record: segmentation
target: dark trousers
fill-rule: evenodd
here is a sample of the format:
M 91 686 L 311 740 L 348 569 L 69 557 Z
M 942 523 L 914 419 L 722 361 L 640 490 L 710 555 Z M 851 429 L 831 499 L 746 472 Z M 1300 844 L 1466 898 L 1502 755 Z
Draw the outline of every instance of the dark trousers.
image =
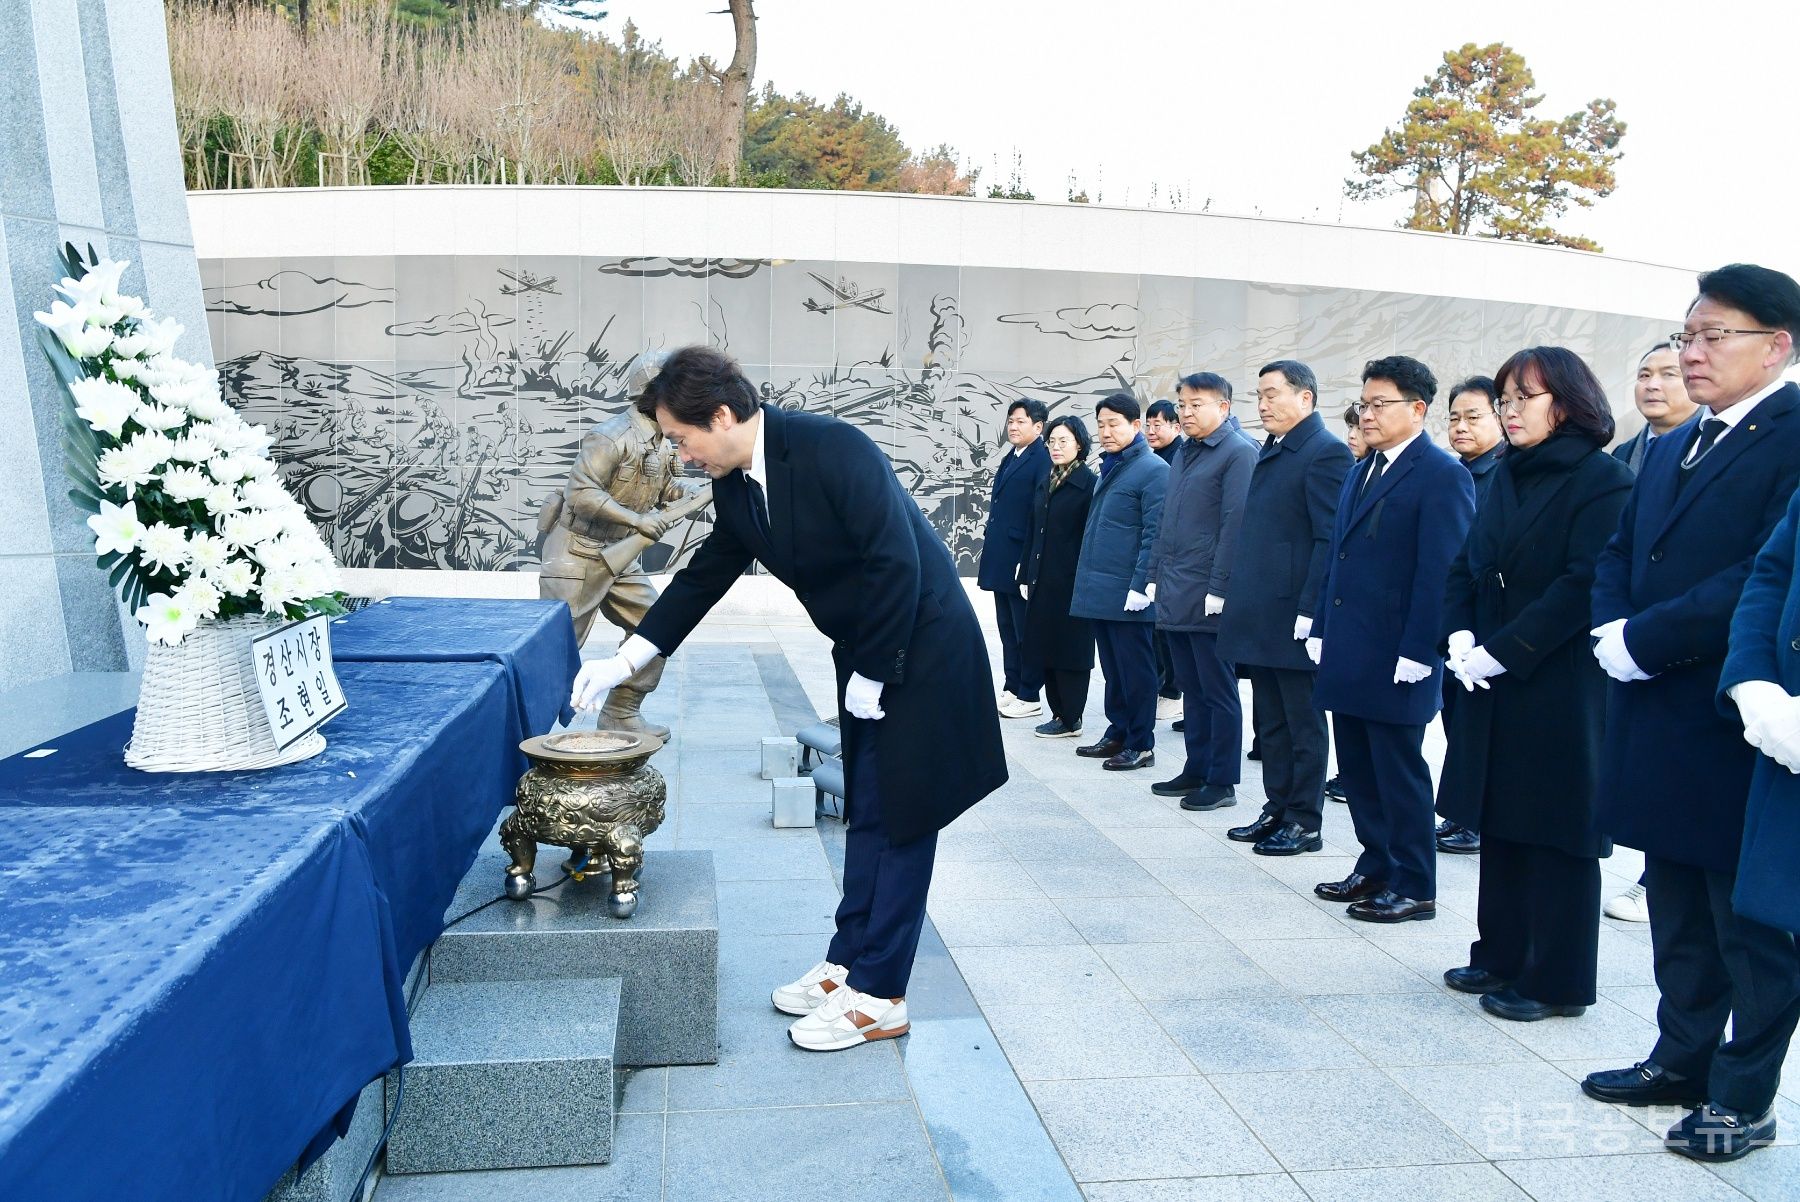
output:
M 1041 669 L 1033 658 L 1020 655 L 1020 644 L 1026 619 L 1027 601 L 1016 592 L 1011 593 L 996 591 L 994 595 L 998 631 L 1002 649 L 1003 687 L 1021 700 L 1037 701 L 1042 684 Z
M 1595 1003 L 1601 876 L 1597 858 L 1573 856 L 1557 849 L 1502 839 L 1483 833 L 1477 919 L 1480 937 L 1470 948 L 1470 964 L 1506 979 L 1519 994 L 1533 1000 L 1556 1005 L 1591 1005 Z
M 1263 813 L 1286 822 L 1295 822 L 1308 832 L 1319 831 L 1322 819 L 1323 789 L 1328 763 L 1328 728 L 1325 714 L 1312 705 L 1314 674 L 1309 671 L 1251 666 L 1253 724 L 1262 749 L 1262 777 L 1267 800 Z
M 935 856 L 936 832 L 900 846 L 890 843 L 882 825 L 872 721 L 845 716 L 847 750 L 853 754 L 847 765 L 845 810 L 847 823 L 842 898 L 835 917 L 836 931 L 825 958 L 848 969 L 848 986 L 874 996 L 892 998 L 904 997 L 922 929 Z
M 1044 670 L 1044 692 L 1052 716 L 1072 727 L 1081 727 L 1089 693 L 1091 669 L 1067 670 L 1050 668 Z
M 1153 633 L 1153 643 L 1158 681 L 1158 696 L 1175 700 L 1182 695 L 1183 687 L 1177 677 L 1173 661 L 1168 633 L 1158 627 Z
M 1645 874 L 1656 979 L 1660 994 L 1657 1018 L 1660 1036 L 1649 1058 L 1670 1071 L 1705 1083 L 1708 1099 L 1735 1109 L 1760 1115 L 1775 1099 L 1781 1066 L 1800 1015 L 1800 959 L 1794 935 L 1738 915 L 1730 906 L 1736 873 L 1711 871 L 1646 855 Z M 1720 1043 L 1730 1017 L 1731 1040 Z
M 1242 709 L 1234 666 L 1218 655 L 1216 634 L 1203 632 L 1158 631 L 1166 636 L 1177 682 L 1182 692 L 1186 759 L 1182 775 L 1202 779 L 1212 785 L 1236 785 L 1241 779 L 1242 751 Z
M 1121 740 L 1127 750 L 1144 751 L 1153 749 L 1157 689 L 1151 624 L 1147 622 L 1094 620 L 1093 627 L 1102 670 L 1105 677 L 1104 708 L 1108 723 L 1105 738 Z
M 1416 900 L 1435 900 L 1436 855 L 1432 791 L 1429 770 L 1421 751 L 1424 726 L 1376 722 L 1338 713 L 1334 717 L 1339 765 L 1355 832 L 1363 850 L 1354 870 L 1370 879 L 1383 882 L 1397 895 Z

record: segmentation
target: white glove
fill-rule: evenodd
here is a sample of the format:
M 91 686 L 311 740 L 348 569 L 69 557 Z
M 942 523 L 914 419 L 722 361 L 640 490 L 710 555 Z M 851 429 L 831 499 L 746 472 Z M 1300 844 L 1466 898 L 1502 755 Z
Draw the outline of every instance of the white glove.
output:
M 1306 653 L 1315 666 L 1321 664 L 1322 652 L 1322 638 L 1307 636 L 1304 641 Z
M 1022 583 L 1018 586 L 1019 596 L 1024 600 L 1029 600 L 1029 586 Z
M 1459 630 L 1450 634 L 1447 641 L 1448 645 L 1448 660 L 1453 666 L 1469 654 L 1475 645 L 1475 639 L 1471 630 Z
M 1800 703 L 1800 699 L 1789 697 L 1787 705 L 1778 710 L 1770 722 L 1768 731 L 1760 747 L 1762 753 L 1783 766 L 1791 773 L 1800 774 Z
M 571 696 L 571 705 L 578 710 L 591 710 L 600 704 L 605 693 L 631 677 L 661 651 L 652 643 L 634 634 L 627 639 L 613 656 L 584 662 L 575 680 Z
M 1144 591 L 1144 595 L 1152 602 L 1156 599 L 1157 585 L 1155 581 L 1148 583 Z
M 1148 607 L 1152 602 L 1152 597 L 1134 590 L 1129 590 L 1124 606 L 1125 612 L 1139 612 Z M 1153 589 L 1154 585 L 1149 586 Z
M 1737 706 L 1744 726 L 1744 736 L 1747 742 L 1774 758 L 1778 758 L 1771 749 L 1782 741 L 1784 730 L 1800 724 L 1800 699 L 1789 695 L 1780 685 L 1769 681 L 1745 681 L 1734 686 L 1727 693 Z M 1784 763 L 1792 771 L 1796 770 L 1793 765 Z
M 1599 640 L 1592 651 L 1598 663 L 1609 676 L 1620 682 L 1631 682 L 1651 679 L 1650 674 L 1643 672 L 1632 658 L 1625 643 L 1624 634 L 1627 619 L 1617 619 L 1593 630 L 1589 633 Z
M 1429 665 L 1419 663 L 1403 657 L 1398 657 L 1394 677 L 1394 684 L 1412 684 L 1426 679 L 1431 675 L 1432 669 Z
M 1204 616 L 1211 617 L 1221 614 L 1225 606 L 1225 599 L 1221 596 L 1209 593 L 1205 596 L 1204 605 Z
M 1310 637 L 1313 624 L 1312 618 L 1305 615 L 1297 615 L 1294 624 L 1293 638 L 1297 641 L 1303 641 Z
M 882 682 L 871 680 L 854 672 L 845 686 L 844 708 L 847 713 L 856 718 L 878 720 L 886 716 L 880 705 L 880 695 L 883 688 Z
M 1453 669 L 1467 691 L 1472 691 L 1478 687 L 1484 689 L 1490 688 L 1488 680 L 1503 673 L 1507 670 L 1481 646 L 1476 646 L 1454 663 Z

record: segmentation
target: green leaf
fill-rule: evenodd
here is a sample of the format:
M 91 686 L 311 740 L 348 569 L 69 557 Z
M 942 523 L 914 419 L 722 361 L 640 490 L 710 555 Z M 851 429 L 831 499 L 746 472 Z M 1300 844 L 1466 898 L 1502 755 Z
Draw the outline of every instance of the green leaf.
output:
M 115 590 L 119 590 L 121 583 L 133 570 L 133 562 L 126 557 L 115 564 L 109 574 L 109 584 Z
M 72 488 L 67 494 L 72 504 L 84 512 L 97 515 L 100 511 L 99 503 L 90 498 L 80 490 Z

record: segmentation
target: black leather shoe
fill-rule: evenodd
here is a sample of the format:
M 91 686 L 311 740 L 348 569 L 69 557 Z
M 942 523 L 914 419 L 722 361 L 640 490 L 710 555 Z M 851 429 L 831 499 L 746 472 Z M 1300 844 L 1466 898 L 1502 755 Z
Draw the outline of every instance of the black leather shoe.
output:
M 1358 873 L 1353 872 L 1341 881 L 1320 883 L 1314 887 L 1315 894 L 1328 901 L 1344 903 L 1355 903 L 1375 896 L 1385 891 L 1384 883 L 1371 880 Z
M 1479 1003 L 1484 1010 L 1498 1017 L 1517 1022 L 1532 1022 L 1553 1017 L 1580 1017 L 1588 1008 L 1584 1005 L 1559 1005 L 1540 1002 L 1524 997 L 1511 988 L 1507 987 L 1482 995 Z
M 1323 786 L 1324 794 L 1329 800 L 1340 803 L 1347 803 L 1347 795 L 1342 784 L 1341 775 L 1336 775 L 1329 778 Z
M 1623 1069 L 1598 1071 L 1587 1075 L 1581 1083 L 1582 1092 L 1597 1100 L 1621 1103 L 1632 1106 L 1676 1105 L 1692 1109 L 1704 1106 L 1704 1083 L 1676 1075 L 1651 1061 L 1645 1061 Z
M 1322 839 L 1318 831 L 1307 831 L 1296 822 L 1289 821 L 1283 824 L 1271 834 L 1255 843 L 1252 850 L 1255 854 L 1267 856 L 1290 856 L 1322 850 Z
M 1458 830 L 1463 829 L 1456 824 L 1447 819 L 1439 821 L 1436 825 L 1434 832 L 1435 837 L 1442 837 L 1453 833 Z
M 1142 769 L 1154 767 L 1154 753 L 1150 750 L 1137 751 L 1133 750 L 1121 750 L 1104 761 L 1102 767 L 1107 770 L 1117 771 Z
M 1183 797 L 1180 803 L 1182 809 L 1192 811 L 1206 811 L 1233 806 L 1237 803 L 1234 787 L 1230 785 L 1206 785 L 1195 792 Z
M 1262 761 L 1263 757 L 1260 746 L 1253 744 L 1252 748 L 1246 753 L 1246 759 L 1257 762 Z
M 1507 980 L 1489 971 L 1471 966 L 1463 966 L 1444 971 L 1443 978 L 1447 986 L 1456 991 L 1471 994 L 1488 994 L 1507 988 Z
M 1439 835 L 1436 839 L 1436 845 L 1439 851 L 1448 854 L 1479 854 L 1481 850 L 1481 838 L 1479 833 L 1465 828 L 1458 827 L 1450 833 Z
M 1184 797 L 1205 787 L 1206 783 L 1203 778 L 1191 776 L 1184 772 L 1169 780 L 1155 783 L 1151 786 L 1151 791 L 1158 796 L 1177 797 Z
M 1094 743 L 1079 746 L 1075 749 L 1077 755 L 1082 757 L 1106 759 L 1118 754 L 1125 749 L 1122 740 L 1104 738 Z
M 1184 732 L 1185 728 L 1185 718 L 1176 719 L 1171 722 L 1171 730 L 1175 732 Z
M 1227 831 L 1227 838 L 1233 841 L 1257 843 L 1275 833 L 1282 825 L 1281 820 L 1276 816 L 1265 813 L 1250 825 L 1231 828 Z
M 1385 889 L 1375 895 L 1353 903 L 1348 907 L 1347 915 L 1358 920 L 1376 923 L 1395 923 L 1414 920 L 1430 920 L 1435 918 L 1436 911 L 1435 900 L 1406 898 Z
M 1693 1110 L 1666 1132 L 1665 1145 L 1670 1150 L 1697 1160 L 1719 1162 L 1737 1160 L 1759 1147 L 1772 1143 L 1776 1134 L 1776 1120 L 1772 1106 L 1760 1115 L 1755 1116 L 1710 1102 Z

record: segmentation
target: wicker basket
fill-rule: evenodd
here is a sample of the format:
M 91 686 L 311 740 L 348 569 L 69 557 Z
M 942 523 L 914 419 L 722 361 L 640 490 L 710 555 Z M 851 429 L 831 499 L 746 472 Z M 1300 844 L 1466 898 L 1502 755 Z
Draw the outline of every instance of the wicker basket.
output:
M 232 771 L 265 768 L 310 758 L 324 749 L 326 740 L 316 730 L 281 751 L 268 723 L 254 671 L 252 639 L 284 624 L 279 620 L 250 616 L 202 622 L 177 646 L 152 643 L 148 648 L 132 737 L 125 751 L 126 764 L 139 770 L 158 772 Z

